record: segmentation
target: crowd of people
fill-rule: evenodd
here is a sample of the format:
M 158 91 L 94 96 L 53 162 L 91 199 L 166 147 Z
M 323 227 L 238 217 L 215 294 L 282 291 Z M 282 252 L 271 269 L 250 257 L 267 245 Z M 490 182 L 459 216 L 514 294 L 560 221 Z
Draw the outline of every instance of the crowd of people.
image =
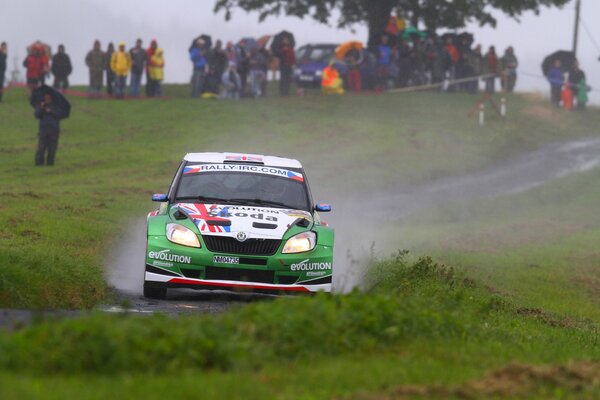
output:
M 478 93 L 482 81 L 485 92 L 494 94 L 499 79 L 501 89 L 507 93 L 513 92 L 517 82 L 518 59 L 512 46 L 507 47 L 500 57 L 493 45 L 484 53 L 481 45 L 474 45 L 474 36 L 468 33 L 448 33 L 441 35 L 420 31 L 407 25 L 404 20 L 391 16 L 385 32 L 373 38 L 367 47 L 353 41 L 346 51 L 340 52 L 338 48 L 321 73 L 321 86 L 324 94 L 341 94 L 347 91 L 375 90 L 380 91 L 395 88 L 430 86 L 434 91 Z M 290 96 L 296 67 L 306 61 L 300 53 L 296 54 L 294 36 L 286 31 L 265 40 L 244 39 L 236 43 L 216 40 L 213 46 L 211 36 L 203 35 L 195 38 L 187 51 L 191 65 L 191 97 L 235 99 L 246 97 L 261 97 L 266 95 L 269 72 L 279 75 L 279 95 Z M 148 97 L 162 96 L 165 64 L 164 53 L 155 39 L 145 49 L 142 39 L 137 39 L 134 46 L 128 49 L 124 42 L 108 44 L 105 51 L 97 39 L 84 59 L 89 72 L 88 97 L 100 98 L 105 90 L 107 95 L 120 99 L 127 97 L 138 98 L 143 94 Z M 60 44 L 57 53 L 53 55 L 48 45 L 38 41 L 28 47 L 28 54 L 23 63 L 30 92 L 53 76 L 53 87 L 62 91 L 68 90 L 73 67 L 64 45 Z M 579 108 L 584 108 L 587 101 L 585 75 L 576 62 L 565 80 L 564 66 L 559 62 L 546 74 L 551 86 L 551 100 L 557 106 L 564 103 L 564 86 L 569 89 Z M 0 50 L 0 102 L 7 61 L 7 44 L 2 42 Z
M 356 49 L 348 52 L 342 61 L 348 68 L 347 76 L 342 75 L 344 87 L 350 90 L 381 90 L 414 86 L 432 86 L 448 92 L 461 91 L 475 93 L 479 91 L 479 82 L 483 77 L 485 84 L 485 90 L 490 93 L 494 93 L 496 89 L 496 82 L 499 77 L 502 89 L 509 93 L 514 90 L 517 79 L 518 60 L 512 46 L 507 48 L 502 56 L 498 56 L 494 46 L 490 46 L 487 52 L 483 54 L 481 45 L 472 46 L 473 38 L 471 34 L 448 34 L 441 36 L 422 33 L 405 36 L 400 30 L 397 35 L 388 33 L 381 35 L 378 42 L 365 50 Z M 331 67 L 335 68 L 337 61 Z
M 159 48 L 156 40 L 152 40 L 149 47 L 144 49 L 142 40 L 138 39 L 134 47 L 127 51 L 125 42 L 119 43 L 116 49 L 113 43 L 109 43 L 105 51 L 101 47 L 100 41 L 96 40 L 91 50 L 86 54 L 85 61 L 89 71 L 89 81 L 88 94 L 90 98 L 100 98 L 104 87 L 109 96 L 122 99 L 126 96 L 137 97 L 141 96 L 142 76 L 146 76 L 145 95 L 149 97 L 161 96 L 165 62 L 163 50 Z M 73 71 L 71 60 L 63 44 L 59 44 L 57 53 L 52 55 L 50 47 L 39 40 L 27 48 L 27 55 L 23 63 L 26 73 L 26 82 L 30 93 L 35 88 L 45 84 L 50 75 L 54 77 L 52 87 L 63 92 L 69 88 L 69 77 Z M 2 85 L 6 70 L 6 56 L 7 50 L 6 43 L 2 43 L 3 49 L 0 53 L 0 77 Z M 126 85 L 129 77 L 128 93 Z
M 293 67 L 296 62 L 294 50 L 288 38 L 283 38 L 280 45 L 273 51 L 267 48 L 265 42 L 261 45 L 253 41 L 241 40 L 237 45 L 229 41 L 224 47 L 221 40 L 217 40 L 212 47 L 210 37 L 204 35 L 195 39 L 189 49 L 189 55 L 193 68 L 191 97 L 219 97 L 227 99 L 238 99 L 242 97 L 261 97 L 266 95 L 269 71 L 278 65 L 280 74 L 280 94 L 286 96 L 290 94 L 293 77 Z
M 562 107 L 568 110 L 576 109 L 585 111 L 588 100 L 588 93 L 590 89 L 586 81 L 586 77 L 585 72 L 581 69 L 578 60 L 573 60 L 571 66 L 566 74 L 565 74 L 561 59 L 556 59 L 551 67 L 548 71 L 547 78 L 550 84 L 550 91 L 551 101 L 557 109 Z
M 498 76 L 504 90 L 511 93 L 516 85 L 518 61 L 512 47 L 507 48 L 503 56 L 499 58 L 492 45 L 484 55 L 480 45 L 472 47 L 473 37 L 468 34 L 449 34 L 442 36 L 422 34 L 405 36 L 403 30 L 393 33 L 387 32 L 380 36 L 378 43 L 367 48 L 349 52 L 341 59 L 333 59 L 325 75 L 337 78 L 323 81 L 324 87 L 331 83 L 337 87 L 325 87 L 327 93 L 342 93 L 339 89 L 360 90 L 383 90 L 394 87 L 435 84 L 457 80 L 462 83 L 443 87 L 447 91 L 460 91 L 477 92 L 479 88 L 478 77 L 485 76 L 485 91 L 494 92 Z M 283 38 L 269 47 L 264 43 L 242 40 L 236 44 L 229 42 L 224 46 L 220 39 L 213 44 L 210 36 L 203 35 L 193 40 L 187 54 L 192 65 L 191 97 L 218 97 L 230 99 L 266 96 L 269 71 L 278 71 L 280 96 L 290 95 L 297 62 L 293 36 Z M 116 47 L 110 42 L 104 50 L 97 39 L 84 59 L 89 71 L 89 97 L 100 98 L 104 89 L 108 95 L 118 98 L 139 97 L 142 93 L 142 82 L 145 76 L 145 97 L 161 96 L 165 65 L 164 52 L 153 39 L 145 49 L 140 38 L 128 51 L 123 41 Z M 63 91 L 69 88 L 69 78 L 74 68 L 63 44 L 59 45 L 57 54 L 52 55 L 49 46 L 39 41 L 28 47 L 28 54 L 22 65 L 26 68 L 27 84 L 30 90 L 46 82 L 50 75 L 54 77 L 53 87 Z M 345 64 L 346 73 L 341 74 L 338 69 L 339 64 Z M 2 56 L 6 65 L 6 50 Z

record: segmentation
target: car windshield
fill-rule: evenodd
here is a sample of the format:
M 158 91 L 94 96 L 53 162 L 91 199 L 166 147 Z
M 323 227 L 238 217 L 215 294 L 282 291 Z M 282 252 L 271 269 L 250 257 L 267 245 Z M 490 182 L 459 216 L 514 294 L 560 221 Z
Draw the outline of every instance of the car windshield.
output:
M 320 62 L 328 62 L 333 57 L 334 53 L 334 49 L 327 47 L 316 47 L 312 48 L 310 52 L 307 52 L 306 57 L 309 61 Z
M 207 202 L 227 204 L 243 204 L 266 207 L 293 209 L 309 211 L 309 198 L 302 174 L 276 168 L 256 167 L 271 173 L 265 173 L 230 171 L 198 171 L 191 167 L 186 169 L 181 179 L 176 195 L 176 201 L 189 201 L 195 199 L 202 202 Z M 272 172 L 285 172 L 286 176 L 275 176 Z

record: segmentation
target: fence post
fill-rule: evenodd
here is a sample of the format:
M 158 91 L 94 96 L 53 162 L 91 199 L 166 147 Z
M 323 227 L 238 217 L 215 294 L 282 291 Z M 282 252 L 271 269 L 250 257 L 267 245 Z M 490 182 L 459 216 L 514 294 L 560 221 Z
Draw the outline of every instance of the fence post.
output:
M 485 122 L 485 106 L 483 102 L 479 104 L 479 124 L 480 126 L 484 126 Z
M 505 97 L 502 97 L 501 102 L 501 115 L 502 117 L 506 117 L 507 109 L 507 102 Z

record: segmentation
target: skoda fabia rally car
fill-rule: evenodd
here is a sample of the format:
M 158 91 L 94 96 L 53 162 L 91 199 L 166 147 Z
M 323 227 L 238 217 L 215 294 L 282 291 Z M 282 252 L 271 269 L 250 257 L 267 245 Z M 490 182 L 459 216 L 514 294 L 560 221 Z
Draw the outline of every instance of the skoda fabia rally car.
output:
M 334 232 L 321 219 L 319 213 L 331 211 L 331 206 L 324 204 L 314 204 L 303 168 L 297 160 L 269 156 L 220 153 L 198 153 L 185 155 L 167 194 L 154 194 L 152 200 L 161 203 L 160 208 L 148 215 L 147 247 L 144 286 L 144 296 L 152 298 L 165 298 L 168 288 L 184 288 L 279 292 L 302 292 L 331 291 Z

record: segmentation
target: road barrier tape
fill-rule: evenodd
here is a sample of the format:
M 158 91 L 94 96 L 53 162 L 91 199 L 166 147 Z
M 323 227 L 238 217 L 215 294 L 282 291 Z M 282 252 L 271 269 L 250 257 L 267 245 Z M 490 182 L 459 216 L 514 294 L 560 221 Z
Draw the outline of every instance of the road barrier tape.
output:
M 450 80 L 447 79 L 441 82 L 428 84 L 424 85 L 417 85 L 406 87 L 386 90 L 391 93 L 408 93 L 413 92 L 430 90 L 440 88 L 446 86 L 448 87 L 459 84 L 488 79 L 494 77 L 500 77 L 500 75 L 494 74 L 485 74 L 472 77 Z

